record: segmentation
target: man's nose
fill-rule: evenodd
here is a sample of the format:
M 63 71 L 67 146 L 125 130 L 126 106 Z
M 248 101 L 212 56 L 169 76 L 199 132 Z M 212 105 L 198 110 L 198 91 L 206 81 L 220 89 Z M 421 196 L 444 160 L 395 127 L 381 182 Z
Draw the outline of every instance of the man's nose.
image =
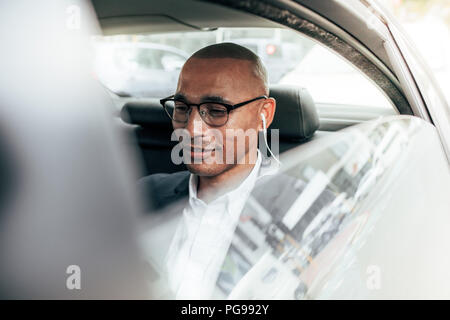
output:
M 192 107 L 188 120 L 188 121 L 185 128 L 190 133 L 191 137 L 202 136 L 205 131 L 207 130 L 207 126 L 203 121 L 199 113 L 199 111 L 197 107 Z

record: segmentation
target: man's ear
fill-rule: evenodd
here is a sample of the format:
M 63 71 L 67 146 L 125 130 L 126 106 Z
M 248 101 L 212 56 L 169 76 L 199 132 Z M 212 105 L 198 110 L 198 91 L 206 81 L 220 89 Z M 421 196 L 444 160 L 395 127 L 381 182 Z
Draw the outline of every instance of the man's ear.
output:
M 276 100 L 273 98 L 267 98 L 261 108 L 260 112 L 258 113 L 263 114 L 264 114 L 266 122 L 266 129 L 270 126 L 274 118 L 276 107 Z M 263 124 L 261 119 L 259 130 L 263 130 Z

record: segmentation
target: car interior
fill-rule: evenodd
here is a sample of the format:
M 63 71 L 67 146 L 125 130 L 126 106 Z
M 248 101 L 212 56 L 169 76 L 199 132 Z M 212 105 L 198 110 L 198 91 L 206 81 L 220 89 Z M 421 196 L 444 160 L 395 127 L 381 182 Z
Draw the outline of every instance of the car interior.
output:
M 187 169 L 171 162 L 172 124 L 159 100 L 172 95 L 184 57 L 209 44 L 228 41 L 240 43 L 262 56 L 269 73 L 276 73 L 275 80 L 269 83 L 270 95 L 278 101 L 275 117 L 268 131 L 268 145 L 272 139 L 270 129 L 278 129 L 279 151 L 282 171 L 262 181 L 248 199 L 245 214 L 241 215 L 220 278 L 220 287 L 213 297 L 225 299 L 383 298 L 423 296 L 434 284 L 440 291 L 435 295 L 448 297 L 448 281 L 442 281 L 450 265 L 444 245 L 449 244 L 447 199 L 448 179 L 438 184 L 448 167 L 436 127 L 426 121 L 427 107 L 405 79 L 412 74 L 396 69 L 408 63 L 394 63 L 396 48 L 386 48 L 386 26 L 368 25 L 369 1 L 177 0 L 90 0 L 74 6 L 70 1 L 44 2 L 32 10 L 24 10 L 24 1 L 10 2 L 8 10 L 0 10 L 0 21 L 10 28 L 4 34 L 0 99 L 7 108 L 0 108 L 0 280 L 0 298 L 92 299 L 157 298 L 168 283 L 157 283 L 162 259 L 153 265 L 152 254 L 166 254 L 177 220 L 156 210 L 143 208 L 150 197 L 141 196 L 138 179 L 156 173 L 172 173 Z M 381 290 L 368 289 L 364 271 L 376 261 L 381 261 L 387 276 Z M 75 12 L 82 13 L 81 23 L 62 21 Z M 82 273 L 81 290 L 76 287 L 76 269 Z M 103 57 L 95 51 L 101 46 Z
M 309 92 L 308 85 L 304 86 L 283 83 L 271 84 L 270 95 L 277 100 L 277 111 L 270 129 L 280 129 L 280 154 L 311 140 L 322 137 L 349 126 L 382 116 L 402 113 L 411 114 L 410 107 L 399 89 L 397 80 L 393 78 L 390 72 L 382 73 L 381 62 L 372 55 L 373 62 L 365 57 L 366 52 L 359 53 L 352 47 L 330 33 L 325 34 L 318 29 L 311 31 L 312 26 L 305 23 L 298 16 L 296 27 L 283 22 L 287 17 L 274 17 L 275 10 L 271 11 L 271 17 L 255 12 L 263 8 L 255 4 L 237 8 L 234 2 L 213 3 L 202 1 L 144 1 L 134 0 L 129 2 L 94 0 L 92 3 L 104 37 L 130 34 L 134 35 L 145 34 L 164 34 L 188 32 L 207 33 L 222 28 L 277 28 L 294 30 L 333 51 L 356 68 L 363 78 L 370 78 L 370 84 L 380 92 L 388 102 L 389 108 L 378 108 L 371 105 L 348 105 L 331 101 L 317 101 Z M 121 125 L 130 135 L 132 143 L 139 146 L 144 169 L 140 176 L 156 173 L 185 170 L 184 165 L 175 165 L 170 160 L 170 151 L 176 142 L 170 140 L 172 130 L 171 122 L 159 102 L 160 96 L 131 97 L 111 93 L 111 97 L 120 111 Z M 326 82 L 322 85 L 319 77 L 319 88 L 314 90 L 325 92 L 333 89 L 326 87 Z M 348 92 L 356 96 L 358 90 L 352 90 L 350 82 Z M 335 37 L 330 41 L 331 36 Z

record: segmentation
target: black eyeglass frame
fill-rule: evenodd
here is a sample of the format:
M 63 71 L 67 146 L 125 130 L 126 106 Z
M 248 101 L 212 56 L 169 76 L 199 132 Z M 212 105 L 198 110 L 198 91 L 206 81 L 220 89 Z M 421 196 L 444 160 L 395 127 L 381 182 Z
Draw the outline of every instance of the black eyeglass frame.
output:
M 168 97 L 160 100 L 160 103 L 165 110 L 168 115 L 173 121 L 181 123 L 187 123 L 189 119 L 189 118 L 185 121 L 175 120 L 170 114 L 170 113 L 165 106 L 165 103 L 169 101 L 173 101 L 174 103 L 178 101 L 183 103 L 191 109 L 192 109 L 193 106 L 199 108 L 200 108 L 201 105 L 206 104 L 212 104 L 210 103 L 218 104 L 224 106 L 227 110 L 227 119 L 225 123 L 219 126 L 225 125 L 228 121 L 229 117 L 229 113 L 234 110 L 255 101 L 262 99 L 268 99 L 268 97 L 264 95 L 239 103 L 234 105 L 221 102 L 213 101 L 204 101 L 198 104 L 190 103 L 188 103 L 182 100 L 178 99 L 174 99 L 175 94 Z

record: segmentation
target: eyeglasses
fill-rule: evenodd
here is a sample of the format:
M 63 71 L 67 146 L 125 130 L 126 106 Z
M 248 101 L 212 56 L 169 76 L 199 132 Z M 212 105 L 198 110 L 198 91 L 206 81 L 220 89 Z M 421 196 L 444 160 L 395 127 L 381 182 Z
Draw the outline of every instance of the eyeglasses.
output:
M 209 101 L 205 101 L 199 104 L 189 104 L 179 99 L 174 99 L 174 95 L 160 100 L 161 105 L 163 106 L 166 112 L 171 119 L 176 122 L 186 124 L 188 121 L 193 106 L 198 108 L 199 113 L 203 121 L 210 126 L 218 127 L 226 124 L 229 118 L 229 114 L 231 111 L 260 99 L 267 99 L 267 96 L 261 96 L 233 105 L 219 102 Z

